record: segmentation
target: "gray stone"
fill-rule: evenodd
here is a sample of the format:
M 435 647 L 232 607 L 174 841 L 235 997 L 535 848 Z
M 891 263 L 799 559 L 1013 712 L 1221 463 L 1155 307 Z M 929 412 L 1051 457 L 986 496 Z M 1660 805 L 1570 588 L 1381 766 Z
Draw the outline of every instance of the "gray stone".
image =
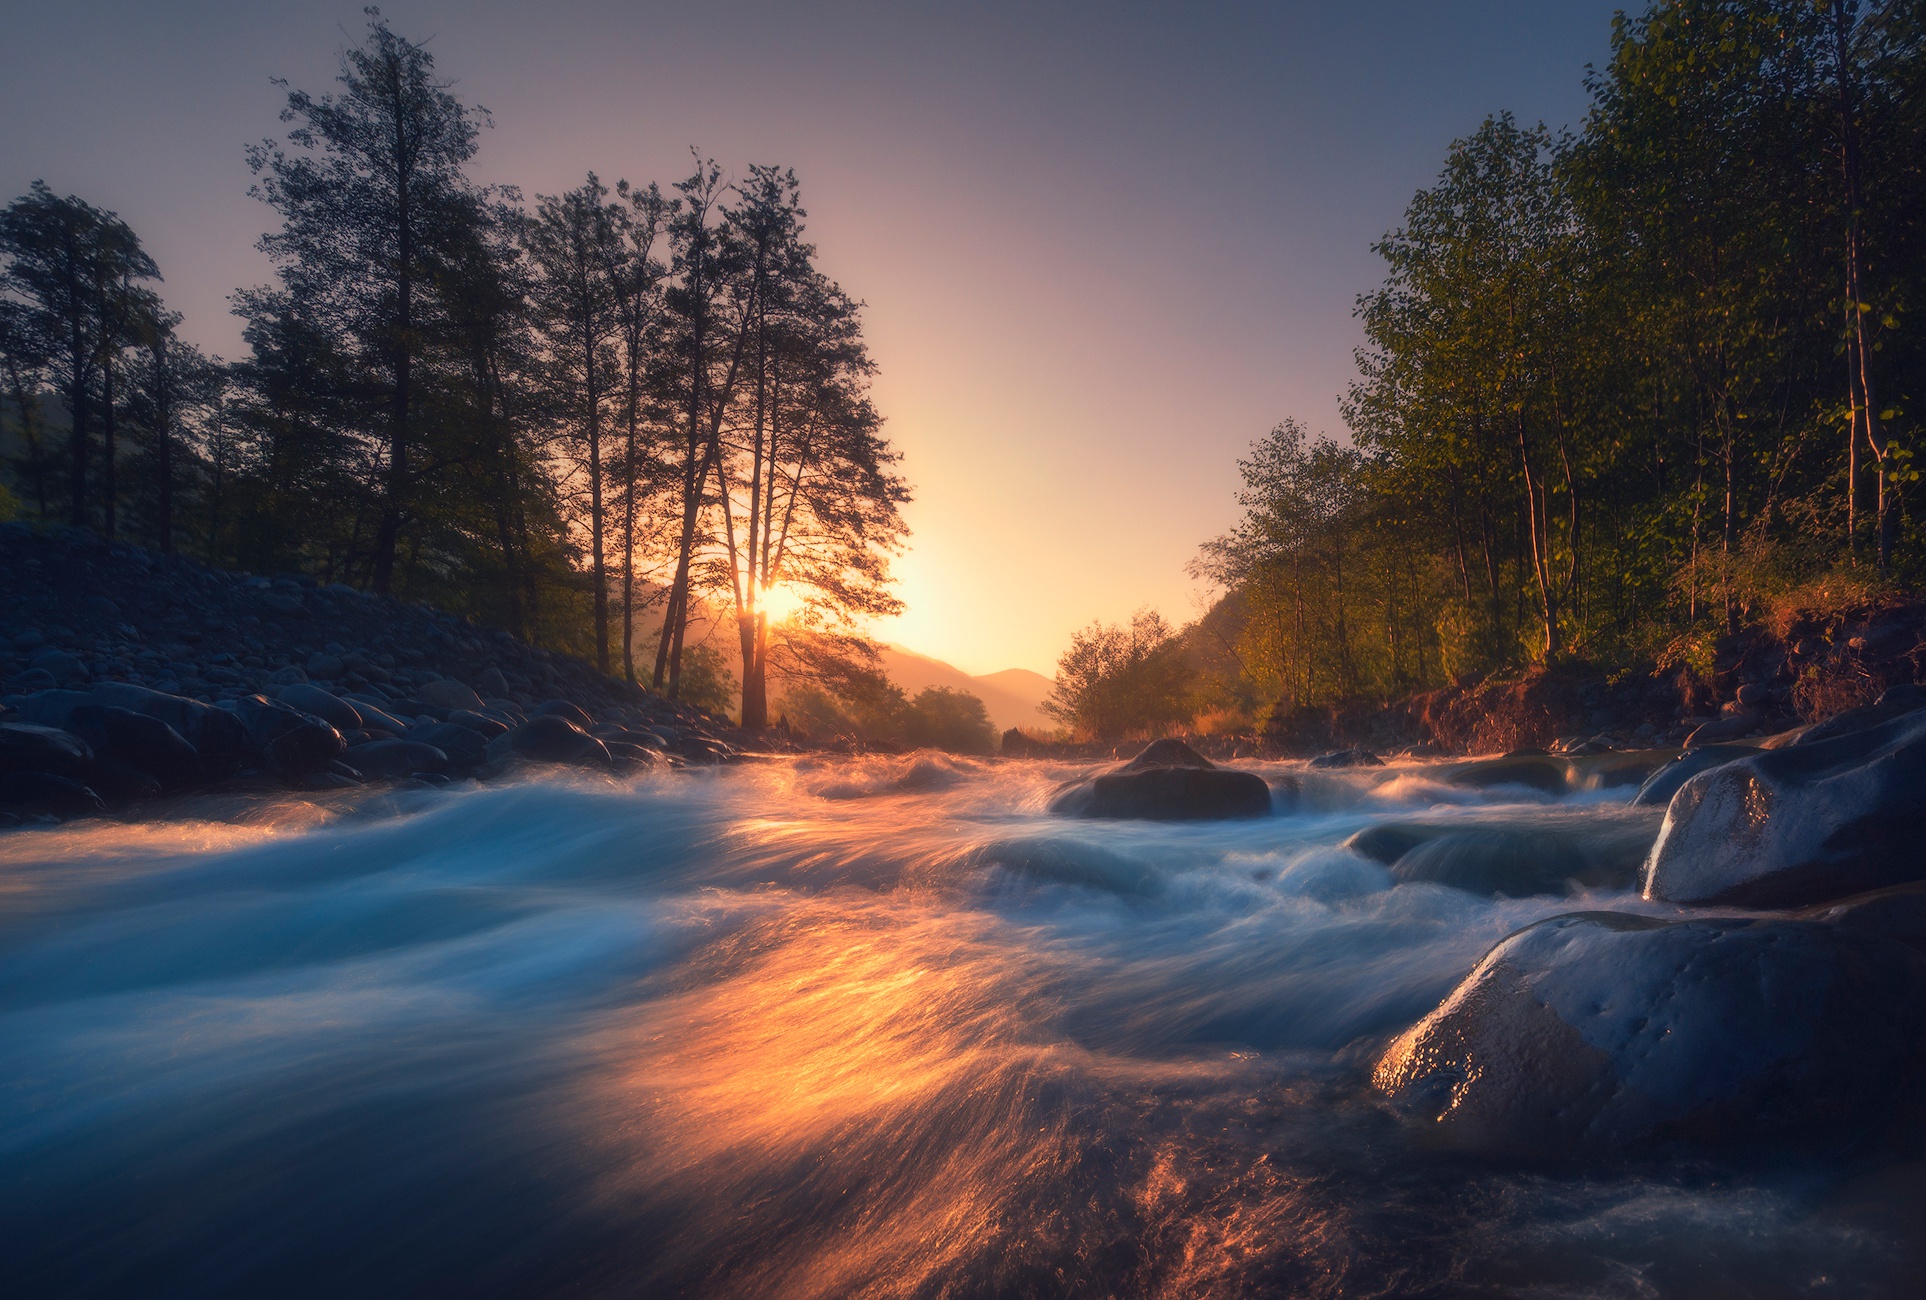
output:
M 490 741 L 486 749 L 487 762 L 494 768 L 517 760 L 600 768 L 610 767 L 610 755 L 603 743 L 566 718 L 555 714 L 538 716 Z
M 410 740 L 384 739 L 357 746 L 347 751 L 345 762 L 368 777 L 402 777 L 423 771 L 440 771 L 448 765 L 448 755 L 440 748 Z
M 1764 907 L 1806 905 L 1926 877 L 1926 856 L 1920 842 L 1926 824 L 1926 712 L 1913 712 L 1874 727 L 1812 744 L 1795 744 L 1716 767 L 1689 779 L 1674 796 L 1646 867 L 1645 897 L 1687 903 L 1725 903 Z
M 1384 765 L 1379 757 L 1367 749 L 1360 747 L 1351 748 L 1328 752 L 1309 760 L 1308 767 L 1315 769 L 1339 769 L 1357 767 L 1379 767 Z
M 1056 815 L 1106 819 L 1199 820 L 1268 816 L 1273 809 L 1269 785 L 1254 773 L 1219 768 L 1180 741 L 1168 738 L 1157 740 L 1129 762 L 1093 776 L 1064 784 L 1052 798 L 1048 809 Z
M 448 711 L 462 710 L 469 711 L 479 711 L 483 706 L 481 698 L 471 689 L 459 682 L 448 678 L 428 682 L 414 691 L 415 698 L 428 705 Z
M 27 722 L 0 722 L 0 772 L 48 772 L 69 777 L 82 776 L 94 759 L 93 752 L 83 739 L 64 729 Z
M 1634 806 L 1662 807 L 1668 805 L 1679 788 L 1688 780 L 1699 773 L 1720 765 L 1757 754 L 1759 750 L 1748 747 L 1721 745 L 1688 750 L 1654 772 L 1647 778 L 1631 801 Z
M 290 707 L 317 717 L 343 731 L 358 729 L 363 725 L 362 715 L 353 704 L 311 684 L 295 683 L 283 687 L 276 695 L 279 700 Z

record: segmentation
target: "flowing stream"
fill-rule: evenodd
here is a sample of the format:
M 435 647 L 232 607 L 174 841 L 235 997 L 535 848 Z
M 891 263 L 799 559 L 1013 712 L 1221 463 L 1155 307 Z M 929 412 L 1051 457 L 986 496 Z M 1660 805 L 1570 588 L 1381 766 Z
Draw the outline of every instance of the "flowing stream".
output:
M 1622 837 L 1655 833 L 1657 814 L 1625 807 L 1623 790 L 1556 801 L 1521 789 L 1466 792 L 1412 765 L 1331 774 L 1254 764 L 1276 782 L 1298 772 L 1304 795 L 1288 816 L 1218 824 L 1064 822 L 1042 810 L 1070 766 L 918 757 L 797 759 L 612 782 L 562 779 L 325 803 L 187 804 L 164 822 L 80 824 L 0 836 L 0 1255 L 16 1296 L 1219 1296 L 1823 1296 L 1911 1294 L 1921 1266 L 1916 1165 L 1719 1162 L 1683 1154 L 1557 1170 L 1488 1165 L 1432 1150 L 1376 1101 L 1368 1070 L 1386 1040 L 1433 1008 L 1495 940 L 1538 918 L 1587 907 L 1668 914 L 1624 891 L 1509 899 L 1395 878 L 1340 842 L 1371 823 L 1413 819 Z

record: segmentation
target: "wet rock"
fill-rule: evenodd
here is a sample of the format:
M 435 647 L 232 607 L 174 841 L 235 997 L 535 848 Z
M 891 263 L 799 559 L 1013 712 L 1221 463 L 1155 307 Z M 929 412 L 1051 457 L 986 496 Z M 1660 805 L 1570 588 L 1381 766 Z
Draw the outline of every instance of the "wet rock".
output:
M 1723 1146 L 1850 1144 L 1885 1122 L 1917 1085 L 1926 1012 L 1926 956 L 1897 942 L 1810 920 L 1707 919 L 1673 923 L 1613 912 L 1560 916 L 1528 927 L 1498 944 L 1437 1010 L 1392 1043 L 1376 1065 L 1374 1081 L 1402 1112 L 1443 1145 L 1496 1155 L 1548 1161 L 1657 1143 Z
M 569 701 L 557 699 L 550 699 L 528 711 L 530 719 L 546 716 L 555 716 L 564 718 L 577 727 L 585 731 L 594 726 L 594 719 L 585 711 Z
M 80 782 L 46 771 L 0 772 L 0 810 L 18 815 L 72 818 L 89 816 L 104 811 L 105 804 L 98 793 Z
M 1809 727 L 1791 743 L 1795 745 L 1812 745 L 1880 725 L 1893 719 L 1926 707 L 1926 690 L 1916 685 L 1902 685 L 1889 688 L 1872 704 L 1849 710 Z
M 307 659 L 306 671 L 310 678 L 326 680 L 338 680 L 346 675 L 346 668 L 340 656 L 317 651 Z
M 46 647 L 33 655 L 29 661 L 29 670 L 45 673 L 52 677 L 56 685 L 67 686 L 84 683 L 90 679 L 91 674 L 84 663 L 75 656 L 51 647 Z
M 1639 820 L 1614 824 L 1590 820 L 1583 826 L 1381 823 L 1356 833 L 1343 845 L 1390 868 L 1399 881 L 1435 883 L 1483 895 L 1519 897 L 1570 892 L 1575 887 L 1622 890 L 1635 884 L 1652 838 L 1650 825 Z
M 1687 750 L 1739 739 L 1753 734 L 1762 728 L 1763 720 L 1758 714 L 1742 711 L 1726 717 L 1700 725 L 1689 734 L 1684 743 Z
M 510 688 L 505 676 L 499 667 L 490 666 L 477 675 L 473 682 L 477 693 L 485 697 L 500 697 L 508 695 Z
M 26 722 L 0 722 L 0 773 L 44 772 L 69 777 L 82 776 L 94 759 L 94 753 L 83 739 L 63 729 Z
M 1488 789 L 1500 786 L 1514 785 L 1560 796 L 1568 791 L 1571 769 L 1568 761 L 1541 752 L 1518 751 L 1499 758 L 1473 761 L 1453 768 L 1443 778 L 1451 784 L 1477 789 Z
M 1810 745 L 1798 744 L 1721 765 L 1687 780 L 1674 797 L 1646 867 L 1645 897 L 1688 903 L 1724 903 L 1763 907 L 1802 906 L 1926 877 L 1926 854 L 1919 843 L 1926 823 L 1926 713 L 1913 712 L 1874 727 Z
M 486 740 L 503 733 L 512 725 L 499 719 L 480 712 L 468 710 L 452 710 L 446 720 L 447 723 L 473 731 Z
M 362 716 L 353 704 L 321 688 L 306 683 L 297 683 L 282 687 L 277 694 L 279 701 L 294 709 L 317 717 L 344 732 L 360 728 L 363 724 Z
M 1685 782 L 1702 771 L 1757 754 L 1759 750 L 1749 747 L 1718 745 L 1701 747 L 1684 752 L 1654 772 L 1647 778 L 1631 801 L 1634 806 L 1664 807 L 1669 804 L 1673 796 Z
M 484 759 L 488 738 L 474 730 L 452 723 L 430 723 L 411 729 L 408 740 L 437 748 L 445 753 L 447 759 L 462 767 L 471 768 L 481 763 Z
M 8 694 L 29 694 L 58 687 L 60 683 L 54 675 L 41 669 L 29 669 L 10 677 L 7 681 Z
M 424 703 L 448 711 L 463 710 L 477 713 L 483 706 L 479 694 L 459 682 L 446 678 L 426 683 L 415 691 L 415 697 Z
M 388 712 L 383 702 L 364 695 L 351 695 L 346 697 L 360 715 L 364 729 L 386 731 L 390 736 L 399 737 L 411 729 L 411 723 L 400 719 Z
M 1332 751 L 1311 759 L 1307 765 L 1314 769 L 1338 769 L 1358 767 L 1383 767 L 1383 761 L 1374 753 L 1361 747 L 1352 747 L 1347 749 Z
M 241 759 L 246 749 L 246 730 L 238 715 L 195 700 L 126 683 L 101 683 L 88 692 L 89 701 L 118 707 L 163 721 L 186 739 L 197 751 L 205 778 L 213 779 L 228 774 Z
M 178 789 L 193 785 L 203 777 L 198 750 L 170 725 L 160 719 L 112 705 L 89 703 L 77 706 L 70 712 L 67 725 L 105 762 L 122 765 L 152 779 L 158 788 Z M 136 797 L 128 780 L 113 783 L 130 799 Z M 95 782 L 102 794 L 112 796 L 112 792 Z
M 410 740 L 384 739 L 357 746 L 347 753 L 346 761 L 366 777 L 375 778 L 405 777 L 420 772 L 439 772 L 448 765 L 449 755 L 439 747 Z
M 1066 783 L 1050 801 L 1049 810 L 1056 815 L 1095 818 L 1129 818 L 1159 820 L 1198 820 L 1267 816 L 1272 810 L 1271 790 L 1264 780 L 1255 773 L 1219 768 L 1179 740 L 1166 738 L 1154 742 L 1131 761 L 1084 780 Z
M 556 714 L 543 714 L 491 740 L 486 747 L 487 762 L 496 768 L 518 759 L 531 762 L 603 768 L 610 766 L 610 756 L 606 746 L 567 718 Z

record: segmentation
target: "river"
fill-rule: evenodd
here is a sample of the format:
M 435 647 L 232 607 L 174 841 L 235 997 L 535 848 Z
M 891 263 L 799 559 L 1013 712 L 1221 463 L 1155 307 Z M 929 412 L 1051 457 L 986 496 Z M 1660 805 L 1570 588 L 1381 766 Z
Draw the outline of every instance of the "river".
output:
M 203 801 L 147 823 L 90 822 L 0 836 L 0 1242 L 12 1296 L 54 1296 L 1651 1296 L 1905 1295 L 1920 1265 L 1914 1171 L 1652 1156 L 1603 1167 L 1511 1168 L 1430 1150 L 1368 1088 L 1375 1053 L 1440 1000 L 1494 942 L 1528 922 L 1581 907 L 1669 914 L 1626 890 L 1509 900 L 1412 882 L 1339 845 L 1362 827 L 1407 817 L 1641 837 L 1659 820 L 1614 792 L 1569 797 L 1454 788 L 1421 764 L 1318 774 L 1293 763 L 1253 767 L 1304 792 L 1287 816 L 1213 824 L 1063 822 L 1043 810 L 1068 765 L 923 757 L 782 760 L 612 782 L 560 779 L 329 802 Z

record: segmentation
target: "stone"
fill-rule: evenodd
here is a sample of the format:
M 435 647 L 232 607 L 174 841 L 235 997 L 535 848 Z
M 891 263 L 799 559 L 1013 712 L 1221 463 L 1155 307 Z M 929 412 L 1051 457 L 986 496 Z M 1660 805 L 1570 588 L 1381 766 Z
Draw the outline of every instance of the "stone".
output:
M 427 682 L 414 691 L 415 698 L 426 704 L 448 711 L 464 710 L 473 712 L 478 711 L 483 707 L 481 698 L 476 692 L 459 682 L 448 678 Z
M 1374 1067 L 1373 1083 L 1435 1143 L 1487 1155 L 1550 1161 L 1666 1143 L 1754 1150 L 1762 1145 L 1851 1145 L 1879 1128 L 1918 1086 L 1926 1015 L 1926 956 L 1893 940 L 1812 920 L 1713 918 L 1674 922 L 1615 913 L 1579 913 L 1538 922 L 1501 941 L 1439 1007 L 1392 1043 Z
M 542 703 L 529 711 L 530 720 L 543 716 L 557 716 L 565 718 L 574 725 L 586 731 L 595 725 L 594 720 L 589 714 L 578 706 L 565 700 L 552 699 Z
M 340 656 L 317 651 L 308 658 L 305 669 L 311 679 L 335 680 L 345 676 L 346 668 Z
M 1889 688 L 1873 704 L 1849 710 L 1808 727 L 1792 744 L 1797 745 L 1812 745 L 1876 726 L 1926 706 L 1926 693 L 1916 686 L 1907 685 Z
M 484 697 L 495 697 L 506 696 L 509 692 L 509 685 L 501 668 L 490 665 L 475 677 L 474 684 L 477 693 Z
M 66 818 L 90 816 L 103 811 L 105 806 L 99 795 L 86 785 L 51 772 L 39 771 L 0 772 L 0 809 L 17 814 L 44 815 Z
M 193 745 L 199 755 L 204 777 L 213 778 L 227 774 L 246 752 L 246 730 L 238 716 L 190 698 L 123 683 L 97 684 L 88 694 L 88 700 L 125 709 L 164 721 Z
M 566 718 L 556 714 L 543 714 L 489 741 L 485 751 L 489 766 L 498 767 L 518 759 L 533 762 L 604 768 L 610 766 L 610 755 L 603 743 Z
M 1705 723 L 1693 729 L 1684 742 L 1685 748 L 1692 749 L 1712 744 L 1719 744 L 1749 736 L 1761 729 L 1762 719 L 1754 713 L 1742 711 L 1720 719 Z
M 63 729 L 26 722 L 0 722 L 0 772 L 45 772 L 70 777 L 82 776 L 94 760 L 95 754 L 83 739 Z
M 1064 784 L 1050 801 L 1049 812 L 1064 816 L 1113 819 L 1198 820 L 1268 816 L 1273 808 L 1269 785 L 1255 773 L 1219 768 L 1179 740 L 1167 738 L 1155 741 L 1131 761 L 1085 779 Z
M 29 671 L 36 670 L 50 675 L 57 685 L 69 686 L 88 681 L 92 675 L 85 664 L 75 656 L 50 646 L 34 654 L 29 661 Z
M 1571 771 L 1569 763 L 1560 758 L 1539 752 L 1518 751 L 1498 758 L 1477 760 L 1454 767 L 1442 775 L 1450 784 L 1479 789 L 1510 785 L 1519 786 L 1550 794 L 1561 795 L 1568 791 Z
M 1679 788 L 1693 776 L 1717 766 L 1756 754 L 1758 750 L 1742 746 L 1716 745 L 1686 751 L 1652 773 L 1643 783 L 1631 801 L 1634 806 L 1662 807 L 1668 805 Z
M 7 682 L 8 692 L 14 694 L 29 694 L 60 687 L 59 681 L 53 674 L 41 669 L 31 668 L 9 678 Z
M 1339 769 L 1357 767 L 1383 767 L 1383 761 L 1374 753 L 1361 747 L 1352 747 L 1347 749 L 1328 752 L 1309 760 L 1308 767 L 1315 769 Z
M 1684 903 L 1776 907 L 1803 906 L 1926 877 L 1926 852 L 1921 851 L 1922 828 L 1926 828 L 1926 712 L 1914 711 L 1877 726 L 1813 744 L 1796 744 L 1715 767 L 1689 779 L 1673 798 L 1645 868 L 1645 897 Z
M 372 697 L 355 695 L 347 697 L 347 702 L 353 705 L 360 717 L 364 728 L 383 731 L 398 738 L 410 729 L 411 724 L 391 715 Z
M 1742 707 L 1750 709 L 1767 703 L 1771 696 L 1770 688 L 1763 683 L 1749 682 L 1740 686 L 1735 695 L 1735 701 Z
M 488 738 L 478 732 L 456 724 L 437 722 L 418 726 L 410 731 L 408 740 L 432 746 L 444 752 L 447 759 L 463 767 L 474 767 L 484 760 Z
M 69 715 L 67 726 L 89 746 L 99 760 L 119 764 L 152 778 L 160 788 L 182 788 L 200 781 L 202 772 L 198 750 L 170 725 L 160 719 L 112 705 L 89 703 L 75 707 Z
M 410 740 L 384 739 L 357 746 L 347 752 L 345 761 L 352 767 L 368 777 L 398 778 L 424 771 L 440 771 L 448 765 L 448 755 L 440 748 Z
M 1343 846 L 1388 866 L 1398 881 L 1433 883 L 1481 895 L 1518 897 L 1567 893 L 1577 886 L 1593 889 L 1626 889 L 1635 884 L 1651 839 L 1649 824 L 1597 824 L 1577 831 L 1531 823 L 1508 826 L 1407 823 L 1381 823 L 1354 834 Z
M 506 732 L 511 724 L 479 712 L 468 710 L 452 710 L 446 720 L 448 723 L 474 731 L 486 740 Z
M 282 687 L 276 694 L 280 702 L 298 710 L 319 718 L 342 731 L 358 729 L 363 725 L 362 715 L 353 704 L 314 685 L 303 683 L 294 683 Z

